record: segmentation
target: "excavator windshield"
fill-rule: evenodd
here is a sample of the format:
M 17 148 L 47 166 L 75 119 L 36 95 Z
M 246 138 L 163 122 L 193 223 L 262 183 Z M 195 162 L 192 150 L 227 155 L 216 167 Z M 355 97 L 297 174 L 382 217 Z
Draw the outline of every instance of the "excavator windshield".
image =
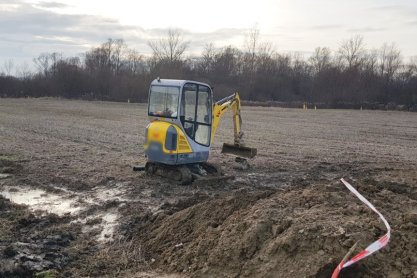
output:
M 148 112 L 149 116 L 154 116 L 172 118 L 177 118 L 178 114 L 178 104 L 179 94 L 180 90 L 179 87 L 165 86 L 159 86 L 153 85 L 150 90 L 149 101 L 149 108 Z

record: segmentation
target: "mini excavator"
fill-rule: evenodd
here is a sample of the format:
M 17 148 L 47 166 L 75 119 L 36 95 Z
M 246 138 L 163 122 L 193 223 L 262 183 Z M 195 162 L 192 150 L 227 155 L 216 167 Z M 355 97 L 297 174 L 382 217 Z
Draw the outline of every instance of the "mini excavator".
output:
M 234 144 L 223 144 L 222 153 L 232 154 L 236 156 L 236 161 L 246 161 L 245 158 L 253 158 L 257 153 L 257 149 L 246 147 L 243 142 L 242 121 L 240 112 L 241 102 L 237 92 L 214 103 L 212 89 L 208 84 L 194 81 L 156 78 L 150 85 L 148 103 L 148 114 L 150 121 L 146 128 L 145 135 L 145 153 L 147 157 L 147 162 L 143 169 L 149 174 L 156 174 L 184 184 L 189 184 L 198 179 L 226 179 L 221 172 L 220 167 L 207 162 L 211 145 L 222 115 L 231 108 L 233 113 L 234 135 Z

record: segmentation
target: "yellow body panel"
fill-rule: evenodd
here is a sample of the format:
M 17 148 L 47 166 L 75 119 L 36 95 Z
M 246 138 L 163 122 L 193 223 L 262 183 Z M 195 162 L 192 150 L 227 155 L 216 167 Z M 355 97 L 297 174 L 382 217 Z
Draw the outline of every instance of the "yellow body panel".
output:
M 180 154 L 191 153 L 192 151 L 192 150 L 187 140 L 187 138 L 181 129 L 175 125 L 174 126 L 178 133 L 177 149 L 177 153 Z
M 176 154 L 191 153 L 192 151 L 191 147 L 187 140 L 187 138 L 181 128 L 176 125 L 175 124 L 157 120 L 155 120 L 148 124 L 147 129 L 147 136 L 146 141 L 144 147 L 146 151 L 150 142 L 154 142 L 161 143 L 164 154 Z M 178 135 L 177 138 L 177 150 L 167 150 L 165 147 L 165 143 L 166 139 L 167 131 L 170 126 L 173 126 L 176 130 Z

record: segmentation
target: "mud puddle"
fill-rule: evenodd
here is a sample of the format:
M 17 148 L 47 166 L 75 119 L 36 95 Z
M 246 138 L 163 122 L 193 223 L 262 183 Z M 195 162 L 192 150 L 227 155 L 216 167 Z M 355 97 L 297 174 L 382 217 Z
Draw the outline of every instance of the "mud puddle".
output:
M 84 217 L 80 217 L 75 220 L 71 221 L 71 223 L 78 223 L 82 224 L 82 233 L 89 233 L 95 231 L 100 231 L 96 237 L 96 241 L 104 243 L 113 241 L 115 238 L 115 232 L 117 227 L 119 223 L 120 214 L 115 210 L 110 211 L 102 212 L 90 216 Z
M 53 213 L 62 216 L 66 214 L 75 214 L 83 208 L 78 204 L 76 199 L 69 199 L 64 196 L 52 193 L 49 193 L 42 189 L 28 189 L 16 187 L 5 187 L 0 194 L 14 203 L 22 205 L 26 205 L 33 211 L 42 211 L 48 213 Z
M 120 216 L 118 212 L 118 207 L 121 206 L 128 200 L 126 191 L 122 184 L 110 188 L 106 187 L 98 187 L 86 192 L 76 192 L 66 189 L 62 191 L 59 187 L 49 186 L 52 192 L 41 188 L 32 188 L 13 186 L 6 186 L 1 189 L 0 194 L 14 203 L 21 205 L 26 205 L 33 212 L 44 216 L 48 214 L 55 214 L 59 216 L 70 216 L 73 220 L 69 223 L 74 224 L 80 223 L 84 224 L 81 232 L 86 233 L 96 231 L 96 240 L 100 242 L 108 242 L 113 240 Z M 106 204 L 116 202 L 117 205 L 110 208 L 106 208 Z
M 10 174 L 0 173 L 0 180 L 3 179 L 5 179 L 11 177 L 11 175 Z

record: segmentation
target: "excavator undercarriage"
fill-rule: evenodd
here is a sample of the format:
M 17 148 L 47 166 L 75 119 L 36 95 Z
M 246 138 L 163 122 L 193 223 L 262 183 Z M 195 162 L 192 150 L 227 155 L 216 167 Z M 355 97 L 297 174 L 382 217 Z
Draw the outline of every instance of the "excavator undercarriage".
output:
M 153 162 L 147 162 L 144 169 L 147 174 L 152 175 L 157 175 L 174 181 L 178 183 L 183 185 L 187 185 L 193 183 L 197 181 L 200 183 L 208 182 L 210 183 L 218 181 L 234 179 L 234 176 L 226 175 L 222 172 L 221 167 L 211 163 L 206 162 L 189 164 L 181 165 L 169 165 Z

